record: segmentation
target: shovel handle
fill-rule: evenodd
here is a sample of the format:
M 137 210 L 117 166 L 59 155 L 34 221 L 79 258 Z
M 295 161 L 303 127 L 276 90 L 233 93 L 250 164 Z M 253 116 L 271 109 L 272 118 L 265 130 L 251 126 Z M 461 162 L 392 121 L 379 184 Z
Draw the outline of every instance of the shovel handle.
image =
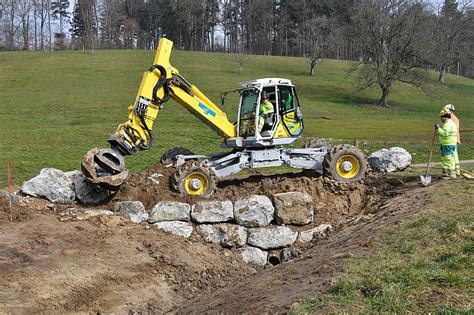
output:
M 432 158 L 432 156 L 434 144 L 435 139 L 436 135 L 436 129 L 435 127 L 433 134 L 432 140 L 431 142 L 430 153 L 428 162 L 426 171 L 425 172 L 425 178 L 427 174 L 430 167 L 431 162 Z

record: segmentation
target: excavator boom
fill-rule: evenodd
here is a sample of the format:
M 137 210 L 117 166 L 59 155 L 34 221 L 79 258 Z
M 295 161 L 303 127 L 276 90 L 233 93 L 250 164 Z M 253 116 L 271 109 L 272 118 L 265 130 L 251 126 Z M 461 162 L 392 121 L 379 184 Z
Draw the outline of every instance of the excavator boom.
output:
M 173 42 L 165 38 L 161 38 L 158 47 L 153 64 L 144 74 L 134 103 L 128 107 L 128 120 L 118 126 L 114 134 L 109 137 L 108 141 L 111 145 L 111 149 L 91 149 L 82 160 L 82 171 L 93 183 L 111 190 L 117 190 L 128 175 L 123 156 L 132 154 L 136 152 L 150 148 L 153 139 L 152 132 L 154 122 L 163 106 L 170 98 L 181 105 L 211 128 L 225 140 L 236 136 L 236 128 L 233 123 L 229 121 L 226 114 L 197 88 L 180 75 L 178 70 L 170 64 L 170 59 Z

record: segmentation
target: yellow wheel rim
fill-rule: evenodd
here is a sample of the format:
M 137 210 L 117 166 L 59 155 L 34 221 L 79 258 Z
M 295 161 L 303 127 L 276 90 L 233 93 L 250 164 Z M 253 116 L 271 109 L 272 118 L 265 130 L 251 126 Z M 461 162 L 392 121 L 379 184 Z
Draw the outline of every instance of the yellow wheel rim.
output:
M 343 178 L 349 179 L 355 177 L 359 172 L 360 168 L 360 164 L 358 160 L 358 159 L 351 155 L 344 155 L 337 160 L 336 164 L 336 168 L 337 174 Z
M 207 191 L 209 185 L 207 177 L 203 174 L 199 172 L 193 172 L 185 178 L 184 185 L 187 194 L 192 195 L 201 195 L 205 192 Z

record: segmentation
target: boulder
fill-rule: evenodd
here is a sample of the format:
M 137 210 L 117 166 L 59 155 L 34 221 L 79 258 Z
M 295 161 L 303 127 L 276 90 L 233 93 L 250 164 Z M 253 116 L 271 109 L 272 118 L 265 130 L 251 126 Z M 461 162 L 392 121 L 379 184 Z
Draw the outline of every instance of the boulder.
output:
M 54 203 L 60 203 L 64 204 L 73 202 L 75 200 L 74 181 L 75 174 L 72 171 L 67 174 L 60 170 L 52 168 L 45 168 L 40 171 L 40 174 L 28 181 L 24 182 L 21 188 L 22 193 L 35 197 L 44 197 Z
M 190 237 L 193 231 L 193 227 L 191 223 L 187 222 L 179 221 L 162 221 L 164 222 L 160 222 L 153 224 L 158 227 L 157 228 L 174 235 L 181 236 L 186 238 Z
M 278 224 L 286 224 L 305 225 L 313 222 L 314 212 L 313 201 L 310 195 L 298 192 L 288 192 L 284 193 L 273 194 L 275 209 L 275 219 Z
M 221 231 L 216 224 L 202 224 L 196 226 L 196 230 L 197 232 L 206 242 L 211 243 L 220 244 L 223 238 L 222 232 Z
M 190 221 L 190 217 L 191 207 L 188 203 L 162 201 L 157 203 L 149 213 L 148 222 L 151 223 L 166 221 Z
M 304 231 L 300 232 L 298 236 L 298 241 L 303 242 L 308 242 L 312 241 L 315 235 L 327 236 L 332 230 L 332 226 L 328 224 L 322 224 L 314 228 Z
M 74 217 L 79 220 L 84 220 L 88 219 L 92 217 L 107 216 L 111 216 L 115 214 L 111 211 L 109 210 L 99 209 L 77 208 L 69 208 L 59 215 L 64 216 L 70 216 Z
M 376 171 L 381 172 L 388 172 L 401 171 L 407 168 L 411 164 L 412 158 L 409 152 L 403 148 L 397 147 L 393 147 L 389 149 L 382 149 L 371 154 L 368 158 L 368 162 L 371 168 Z
M 211 225 L 213 224 L 205 224 L 199 225 L 195 228 L 200 236 L 207 242 L 219 244 L 224 247 L 239 247 L 244 246 L 247 240 L 248 233 L 246 228 L 238 225 L 226 223 Z
M 139 201 L 126 201 L 120 202 L 115 203 L 114 208 L 115 213 L 131 220 L 132 222 L 136 223 L 140 223 L 148 219 L 148 215 L 145 211 L 144 205 Z
M 247 242 L 250 245 L 264 249 L 275 249 L 290 246 L 296 241 L 298 234 L 299 233 L 291 231 L 288 227 L 284 226 L 278 226 L 275 228 L 253 228 L 249 229 L 249 234 Z
M 192 220 L 198 223 L 214 223 L 225 222 L 230 221 L 234 219 L 233 206 L 231 201 L 201 201 L 192 206 L 191 215 Z
M 260 227 L 268 225 L 273 219 L 274 212 L 274 208 L 272 202 L 268 197 L 261 195 L 254 195 L 248 198 L 237 200 L 234 205 L 234 213 L 237 223 L 246 227 Z
M 224 247 L 240 247 L 246 244 L 248 236 L 248 232 L 246 228 L 242 226 L 234 224 L 218 224 L 219 228 L 222 232 L 223 237 L 220 244 Z
M 74 177 L 74 184 L 76 197 L 79 202 L 83 204 L 90 205 L 95 205 L 104 203 L 110 200 L 111 194 L 109 190 L 104 189 L 92 184 L 85 176 L 79 174 Z
M 240 253 L 245 263 L 255 266 L 257 266 L 261 267 L 266 266 L 268 253 L 258 248 L 248 246 L 239 249 L 239 253 Z

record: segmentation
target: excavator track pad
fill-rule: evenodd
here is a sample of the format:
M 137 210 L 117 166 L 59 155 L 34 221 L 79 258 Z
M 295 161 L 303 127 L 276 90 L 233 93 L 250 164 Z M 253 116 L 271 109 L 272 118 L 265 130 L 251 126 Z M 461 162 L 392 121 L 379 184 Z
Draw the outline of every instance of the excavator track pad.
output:
M 105 149 L 93 148 L 86 153 L 81 162 L 82 170 L 83 174 L 88 178 L 90 182 L 102 188 L 113 191 L 117 191 L 123 183 L 128 177 L 128 171 L 125 165 L 124 157 L 119 152 L 112 149 Z

